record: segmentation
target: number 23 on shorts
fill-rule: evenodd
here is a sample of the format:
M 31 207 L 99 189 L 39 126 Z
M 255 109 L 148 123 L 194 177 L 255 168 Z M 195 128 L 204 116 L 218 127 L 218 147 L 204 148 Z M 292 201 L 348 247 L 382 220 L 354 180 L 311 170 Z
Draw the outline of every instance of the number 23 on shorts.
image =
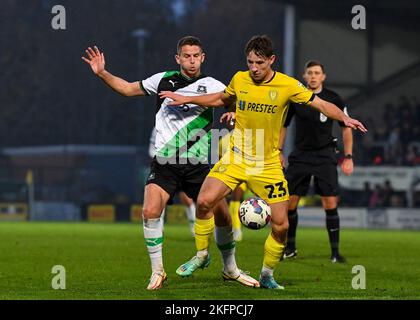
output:
M 288 195 L 287 184 L 283 181 L 281 181 L 276 183 L 272 184 L 265 185 L 264 187 L 267 191 L 268 195 L 267 194 L 268 199 L 277 199 L 286 198 L 283 200 L 288 200 Z

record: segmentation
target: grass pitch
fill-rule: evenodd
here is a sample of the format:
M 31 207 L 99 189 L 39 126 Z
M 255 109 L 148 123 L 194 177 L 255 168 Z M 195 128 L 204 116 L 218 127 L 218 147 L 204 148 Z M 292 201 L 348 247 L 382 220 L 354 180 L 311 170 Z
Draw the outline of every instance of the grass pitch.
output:
M 297 234 L 298 258 L 281 262 L 275 273 L 275 278 L 287 289 L 282 291 L 246 288 L 234 282 L 223 282 L 221 275 L 222 265 L 220 255 L 213 241 L 211 248 L 212 262 L 206 270 L 198 270 L 191 278 L 182 278 L 175 274 L 176 268 L 190 258 L 195 252 L 194 242 L 186 225 L 165 225 L 164 264 L 169 278 L 165 288 L 150 293 L 146 288 L 150 274 L 150 264 L 140 225 L 128 224 L 56 223 L 18 223 L 0 222 L 0 299 L 94 299 L 189 300 L 194 299 L 229 300 L 256 299 L 267 300 L 290 299 L 420 299 L 420 232 L 410 231 L 357 230 L 345 229 L 341 231 L 341 253 L 348 259 L 346 264 L 332 264 L 329 260 L 330 255 L 327 232 L 323 229 L 299 228 Z M 263 247 L 269 228 L 257 231 L 244 230 L 244 241 L 237 243 L 237 261 L 240 268 L 250 271 L 254 277 L 258 277 L 262 262 Z M 366 290 L 352 288 L 352 267 L 356 265 L 363 265 L 366 271 Z M 52 288 L 53 275 L 52 268 L 56 265 L 63 265 L 66 271 L 66 290 L 56 290 Z

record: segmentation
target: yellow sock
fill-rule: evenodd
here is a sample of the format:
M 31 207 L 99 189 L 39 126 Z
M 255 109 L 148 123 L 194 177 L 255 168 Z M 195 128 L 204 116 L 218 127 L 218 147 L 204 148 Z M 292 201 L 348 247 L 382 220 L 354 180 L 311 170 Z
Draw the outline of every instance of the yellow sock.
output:
M 231 217 L 232 223 L 232 227 L 235 229 L 240 229 L 241 227 L 241 223 L 239 217 L 239 213 L 240 201 L 230 201 L 229 206 L 229 210 Z
M 214 216 L 210 217 L 212 218 L 205 220 L 196 218 L 195 223 L 195 239 L 196 247 L 197 251 L 208 249 L 208 248 L 210 244 L 210 240 L 215 228 Z
M 277 265 L 278 264 L 283 253 L 285 248 L 285 244 L 281 243 L 274 239 L 271 233 L 271 231 L 265 243 L 264 249 L 264 253 L 263 266 L 270 269 L 274 270 Z

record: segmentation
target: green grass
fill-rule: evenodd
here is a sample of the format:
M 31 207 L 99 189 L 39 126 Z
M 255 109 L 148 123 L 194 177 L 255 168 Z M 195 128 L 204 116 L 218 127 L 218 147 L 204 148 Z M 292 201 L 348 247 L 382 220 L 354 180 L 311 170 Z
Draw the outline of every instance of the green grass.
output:
M 197 271 L 191 278 L 181 278 L 175 274 L 176 268 L 192 256 L 195 248 L 193 240 L 186 225 L 167 225 L 165 229 L 164 262 L 169 279 L 167 285 L 161 290 L 150 292 L 145 289 L 150 275 L 150 264 L 140 225 L 128 224 L 54 223 L 5 223 L 0 223 L 0 299 L 147 299 L 151 300 L 170 299 L 240 299 L 261 299 L 266 300 L 289 299 L 420 299 L 420 232 L 406 231 L 356 230 L 346 229 L 341 231 L 341 252 L 349 261 L 345 264 L 332 264 L 329 260 L 329 248 L 327 234 L 324 229 L 299 228 L 298 233 L 298 245 L 299 255 L 297 259 L 281 262 L 275 273 L 276 279 L 287 288 L 283 291 L 266 290 L 247 288 L 233 282 L 223 282 L 220 274 L 222 266 L 219 252 L 213 242 L 211 247 L 212 263 L 208 269 Z M 244 230 L 244 240 L 237 244 L 237 263 L 244 270 L 249 270 L 256 278 L 261 268 L 263 247 L 269 228 L 258 231 Z M 54 276 L 50 271 L 54 265 L 63 265 L 66 270 L 66 290 L 53 290 L 50 284 Z M 351 286 L 353 265 L 363 265 L 366 270 L 366 290 L 354 290 Z

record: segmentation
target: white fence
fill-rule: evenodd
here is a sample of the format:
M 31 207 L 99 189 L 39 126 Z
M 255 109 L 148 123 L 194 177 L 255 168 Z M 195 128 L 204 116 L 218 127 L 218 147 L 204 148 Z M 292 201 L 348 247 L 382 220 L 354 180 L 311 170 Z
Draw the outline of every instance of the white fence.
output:
M 344 175 L 339 169 L 339 182 L 342 187 L 355 190 L 363 190 L 365 182 L 369 182 L 372 186 L 375 184 L 382 184 L 386 180 L 391 181 L 393 188 L 397 191 L 407 191 L 411 189 L 415 189 L 420 190 L 420 166 L 412 167 L 370 166 L 368 167 L 355 167 L 353 174 L 349 176 Z
M 349 228 L 383 229 L 401 229 L 420 230 L 420 209 L 391 208 L 387 209 L 377 209 L 355 208 L 349 209 L 343 208 L 339 208 L 340 223 L 340 227 Z M 319 207 L 298 208 L 299 220 L 299 226 L 318 227 L 325 227 L 325 211 Z
M 376 166 L 370 166 L 368 167 L 356 167 L 352 175 L 350 176 L 344 175 L 339 169 L 339 183 L 341 187 L 351 190 L 358 190 L 360 191 L 364 189 L 364 183 L 368 181 L 373 189 L 376 183 L 382 185 L 386 180 L 390 181 L 394 190 L 396 191 L 405 192 L 408 203 L 408 207 L 413 207 L 415 202 L 414 199 L 414 193 L 420 191 L 420 166 L 410 167 Z

